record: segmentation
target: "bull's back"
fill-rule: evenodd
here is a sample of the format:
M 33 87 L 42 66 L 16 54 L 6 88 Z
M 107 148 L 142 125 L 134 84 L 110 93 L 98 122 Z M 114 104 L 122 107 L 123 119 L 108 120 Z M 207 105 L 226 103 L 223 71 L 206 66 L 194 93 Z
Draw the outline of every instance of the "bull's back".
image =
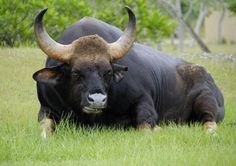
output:
M 83 36 L 91 35 L 95 35 L 96 34 L 103 38 L 105 40 L 110 43 L 115 41 L 121 36 L 122 32 L 121 30 L 117 28 L 102 21 L 98 20 L 94 18 L 88 17 L 84 17 L 84 18 L 75 23 L 70 26 L 63 32 L 59 41 L 60 43 L 65 44 L 69 44 L 73 42 L 75 40 Z

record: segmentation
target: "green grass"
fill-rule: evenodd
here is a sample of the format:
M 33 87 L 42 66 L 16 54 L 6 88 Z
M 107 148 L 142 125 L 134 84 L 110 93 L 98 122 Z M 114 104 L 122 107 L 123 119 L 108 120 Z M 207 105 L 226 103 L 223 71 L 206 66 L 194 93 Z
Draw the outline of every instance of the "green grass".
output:
M 1 49 L 0 52 L 0 165 L 128 165 L 213 165 L 236 165 L 236 81 L 236 62 L 212 60 L 204 60 L 194 57 L 187 57 L 187 59 L 193 62 L 204 65 L 212 74 L 220 88 L 221 88 L 225 97 L 226 116 L 224 121 L 218 125 L 218 130 L 216 135 L 209 135 L 204 133 L 201 126 L 196 124 L 191 126 L 184 125 L 180 126 L 173 125 L 163 126 L 161 131 L 157 132 L 151 132 L 137 131 L 132 129 L 127 131 L 110 129 L 76 129 L 73 127 L 69 128 L 65 123 L 58 126 L 56 133 L 45 141 L 41 140 L 39 127 L 37 121 L 37 115 L 39 108 L 39 104 L 37 100 L 35 83 L 32 78 L 32 74 L 37 70 L 42 68 L 45 60 L 45 56 L 39 49 L 29 48 L 20 48 L 16 49 Z
M 236 44 L 217 44 L 209 43 L 211 44 L 207 44 L 208 48 L 210 49 L 212 53 L 223 54 L 227 54 L 236 56 Z M 201 53 L 202 51 L 199 46 L 196 45 L 192 47 L 189 47 L 188 44 L 189 41 L 185 41 L 186 47 L 185 45 L 184 51 L 187 53 Z M 168 51 L 166 52 L 177 53 L 178 51 L 178 44 L 176 41 L 175 46 L 171 46 L 171 44 L 167 42 L 163 44 L 163 50 Z M 157 45 L 153 45 L 154 47 Z

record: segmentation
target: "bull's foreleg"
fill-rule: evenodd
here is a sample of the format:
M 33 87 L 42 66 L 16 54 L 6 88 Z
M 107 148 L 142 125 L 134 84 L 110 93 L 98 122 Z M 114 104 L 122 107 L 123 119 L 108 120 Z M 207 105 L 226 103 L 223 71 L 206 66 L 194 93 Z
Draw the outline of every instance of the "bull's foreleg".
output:
M 203 128 L 205 132 L 210 133 L 215 133 L 217 128 L 217 124 L 215 123 L 219 120 L 218 116 L 221 112 L 222 111 L 219 107 L 217 101 L 215 97 L 211 91 L 203 91 L 196 99 L 194 106 L 194 111 L 197 116 L 197 119 L 201 122 L 203 122 Z
M 47 118 L 45 117 L 41 122 L 40 120 L 41 135 L 42 138 L 45 139 L 52 134 L 55 129 L 55 123 L 53 119 Z
M 50 116 L 50 109 L 46 107 L 41 106 L 38 116 L 38 119 L 41 131 L 41 135 L 42 139 L 45 139 L 54 132 L 56 123 L 55 122 Z
M 135 113 L 136 111 L 136 119 L 135 117 L 136 123 L 136 127 L 139 129 L 154 129 L 155 125 L 156 127 L 157 119 L 157 114 L 152 103 L 143 101 L 137 105 L 136 108 Z

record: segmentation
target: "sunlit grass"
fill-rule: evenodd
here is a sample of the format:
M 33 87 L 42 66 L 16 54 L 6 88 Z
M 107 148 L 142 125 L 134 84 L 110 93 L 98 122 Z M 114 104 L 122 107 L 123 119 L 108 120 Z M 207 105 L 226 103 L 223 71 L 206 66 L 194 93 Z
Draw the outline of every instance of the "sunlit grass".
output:
M 212 53 L 221 54 L 226 54 L 236 56 L 236 44 L 217 44 L 209 43 L 211 44 L 207 44 L 208 48 L 210 49 Z M 184 48 L 184 52 L 187 53 L 194 53 L 194 54 L 198 53 L 202 53 L 202 51 L 198 45 L 196 44 L 191 47 L 188 44 L 189 40 L 188 40 L 184 42 L 186 44 Z M 169 42 L 168 40 L 163 42 L 163 50 L 172 53 L 178 53 L 178 44 L 176 40 L 175 45 L 172 46 Z
M 0 165 L 236 165 L 236 109 L 236 62 L 213 60 L 205 60 L 195 57 L 184 57 L 191 61 L 205 66 L 212 75 L 224 94 L 225 98 L 226 115 L 225 119 L 218 127 L 218 131 L 216 135 L 208 135 L 203 132 L 201 126 L 197 124 L 189 126 L 187 125 L 177 126 L 172 124 L 167 126 L 162 126 L 163 130 L 156 132 L 143 132 L 132 129 L 126 131 L 120 130 L 101 128 L 90 129 L 70 127 L 65 123 L 59 125 L 54 135 L 45 141 L 40 138 L 40 132 L 37 121 L 37 115 L 39 108 L 39 104 L 37 99 L 35 83 L 32 78 L 32 74 L 44 66 L 45 56 L 39 49 L 29 48 L 20 48 L 16 49 L 1 49 L 0 52 Z

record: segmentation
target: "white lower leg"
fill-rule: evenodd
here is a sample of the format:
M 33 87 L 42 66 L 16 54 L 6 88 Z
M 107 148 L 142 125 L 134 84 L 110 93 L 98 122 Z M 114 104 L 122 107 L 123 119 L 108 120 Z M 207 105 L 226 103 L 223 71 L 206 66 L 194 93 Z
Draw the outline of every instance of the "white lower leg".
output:
M 217 125 L 215 121 L 208 121 L 204 123 L 203 126 L 204 130 L 208 133 L 215 133 L 217 129 Z
M 41 121 L 40 122 L 40 127 L 42 131 L 41 133 L 41 137 L 44 139 L 46 139 L 49 134 L 50 136 L 53 132 L 55 128 L 55 124 L 54 120 L 53 120 L 49 118 L 45 118 Z

